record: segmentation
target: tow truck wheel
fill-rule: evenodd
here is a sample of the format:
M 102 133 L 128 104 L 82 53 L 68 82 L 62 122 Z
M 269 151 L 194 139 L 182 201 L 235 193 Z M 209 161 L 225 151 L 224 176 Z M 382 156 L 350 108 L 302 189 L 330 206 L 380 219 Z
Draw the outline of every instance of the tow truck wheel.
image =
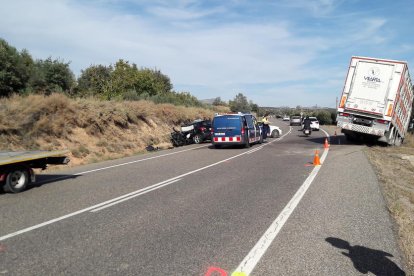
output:
M 4 190 L 5 192 L 18 193 L 26 189 L 27 186 L 29 182 L 29 174 L 27 170 L 23 169 L 16 169 L 16 170 L 9 172 L 6 178 L 6 180 L 4 186 Z

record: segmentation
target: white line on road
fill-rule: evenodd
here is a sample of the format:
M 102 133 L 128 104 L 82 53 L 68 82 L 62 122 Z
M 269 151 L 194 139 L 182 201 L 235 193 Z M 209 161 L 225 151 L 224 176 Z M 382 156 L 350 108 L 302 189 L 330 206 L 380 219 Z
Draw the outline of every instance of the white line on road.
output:
M 165 186 L 172 184 L 181 180 L 182 179 L 174 179 L 176 180 L 169 181 L 165 183 L 165 181 L 151 186 L 152 188 L 147 187 L 136 192 L 137 193 L 130 196 L 124 198 L 113 202 L 109 204 L 103 206 L 90 211 L 91 212 L 97 212 L 101 210 L 112 206 L 128 200 L 147 193 Z
M 257 147 L 247 152 L 246 153 L 246 154 L 250 154 L 260 150 L 263 149 L 263 146 L 259 146 L 261 147 Z
M 247 154 L 251 151 L 247 151 L 236 155 L 206 166 L 183 174 L 177 176 L 161 182 L 154 184 L 143 189 L 138 190 L 118 197 L 95 205 L 88 207 L 66 215 L 32 226 L 9 234 L 0 237 L 0 241 L 2 241 L 21 234 L 49 225 L 54 223 L 74 216 L 82 213 L 97 209 L 96 212 L 102 206 L 107 205 L 120 200 L 131 196 L 150 189 L 153 191 L 162 187 L 167 183 L 178 180 L 184 177 L 209 168 L 220 164 Z M 140 160 L 129 162 L 123 164 L 128 164 L 142 161 Z M 280 139 L 289 134 L 289 132 L 279 138 Z M 89 171 L 85 173 L 99 170 L 100 169 Z M 109 166 L 105 168 L 110 168 Z
M 205 147 L 208 147 L 205 145 L 201 146 L 200 146 L 187 149 L 179 151 L 163 154 L 146 158 L 123 163 L 115 165 L 105 167 L 81 172 L 74 174 L 76 176 L 84 175 L 90 173 L 105 170 L 118 167 L 127 165 L 141 162 L 159 158 L 184 152 Z
M 308 189 L 322 166 L 315 166 L 311 173 L 298 190 L 289 202 L 274 221 L 272 223 L 259 240 L 235 270 L 235 272 L 242 272 L 246 275 L 250 274 L 265 253 L 284 225 L 297 206 Z M 321 159 L 322 164 L 328 153 L 329 149 L 325 149 Z M 329 134 L 323 130 L 327 137 L 329 137 Z
M 195 147 L 179 151 L 163 154 L 146 158 L 123 163 L 115 165 L 105 167 L 86 171 L 73 174 L 73 176 L 79 176 L 88 174 L 94 172 L 101 171 L 109 169 L 118 167 L 132 164 L 150 160 L 159 158 L 180 153 L 197 149 L 205 147 L 207 147 L 206 145 L 202 145 L 202 146 Z M 52 182 L 63 179 L 69 179 L 72 177 L 70 176 L 61 176 L 63 177 L 59 177 L 43 181 L 36 182 L 37 185 Z

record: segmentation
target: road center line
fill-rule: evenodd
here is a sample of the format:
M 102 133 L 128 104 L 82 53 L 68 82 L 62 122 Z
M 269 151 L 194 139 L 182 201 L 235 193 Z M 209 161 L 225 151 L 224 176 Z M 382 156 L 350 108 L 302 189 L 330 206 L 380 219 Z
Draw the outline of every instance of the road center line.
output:
M 145 161 L 154 159 L 167 156 L 176 154 L 204 147 L 208 147 L 205 145 L 201 146 L 200 146 L 175 152 L 163 154 L 161 155 L 150 157 L 138 160 L 128 162 L 119 164 L 91 170 L 73 174 L 77 176 L 82 175 L 83 175 L 94 172 L 105 170 L 113 168 L 127 165 Z
M 203 167 L 177 176 L 164 181 L 160 182 L 139 190 L 135 191 L 101 203 L 94 205 L 60 217 L 17 231 L 0 237 L 0 241 L 2 241 L 22 234 L 54 223 L 74 216 L 79 214 L 97 209 L 101 207 L 131 196 L 149 190 L 153 191 L 160 188 L 164 186 L 163 184 L 172 184 L 168 182 L 177 181 L 185 176 L 190 175 L 209 168 L 250 153 L 247 151 L 228 158 L 222 160 L 217 162 Z M 123 164 L 102 168 L 105 169 L 132 163 L 140 162 L 141 160 L 129 162 Z M 101 170 L 101 169 L 98 169 L 85 172 L 83 173 L 88 173 Z M 290 133 L 289 132 L 279 138 L 279 140 Z M 172 153 L 166 154 L 163 156 L 174 154 Z M 145 160 L 151 159 L 150 157 Z M 157 158 L 156 156 L 151 158 Z
M 97 212 L 101 210 L 112 206 L 128 200 L 147 193 L 165 186 L 172 184 L 181 180 L 182 179 L 174 179 L 176 180 L 169 181 L 165 183 L 164 182 L 166 181 L 153 185 L 154 187 L 149 189 L 147 188 L 140 190 L 141 191 L 137 193 L 128 197 L 121 199 L 111 203 L 95 209 L 90 211 L 91 212 Z
M 40 181 L 36 182 L 37 185 L 42 184 L 53 182 L 59 180 L 65 179 L 69 179 L 73 176 L 79 176 L 84 175 L 95 172 L 109 169 L 113 168 L 127 165 L 141 162 L 159 158 L 184 152 L 193 150 L 205 147 L 207 147 L 206 145 L 202 145 L 202 146 L 195 147 L 179 151 L 164 154 L 150 157 L 142 159 L 119 164 L 105 167 L 86 171 L 82 172 L 76 173 L 70 176 L 64 176 L 55 178 L 48 180 Z
M 255 267 L 265 253 L 284 225 L 297 206 L 312 183 L 317 174 L 322 166 L 315 166 L 311 173 L 285 207 L 278 216 L 272 223 L 255 245 L 235 270 L 235 272 L 244 273 L 248 275 L 252 272 Z M 322 164 L 325 159 L 328 153 L 329 149 L 325 149 L 322 155 L 321 160 Z M 329 134 L 324 130 L 322 130 L 329 139 Z

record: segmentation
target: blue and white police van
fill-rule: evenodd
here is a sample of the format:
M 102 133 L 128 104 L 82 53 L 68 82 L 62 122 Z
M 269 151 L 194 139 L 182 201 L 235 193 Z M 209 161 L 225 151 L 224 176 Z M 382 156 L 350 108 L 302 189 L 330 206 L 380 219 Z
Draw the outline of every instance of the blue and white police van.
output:
M 223 145 L 243 145 L 246 147 L 250 147 L 254 143 L 263 143 L 262 128 L 258 123 L 256 117 L 249 113 L 245 113 L 237 112 L 239 113 L 234 113 L 216 114 L 213 119 L 212 124 L 212 136 L 211 140 L 214 147 L 219 148 Z

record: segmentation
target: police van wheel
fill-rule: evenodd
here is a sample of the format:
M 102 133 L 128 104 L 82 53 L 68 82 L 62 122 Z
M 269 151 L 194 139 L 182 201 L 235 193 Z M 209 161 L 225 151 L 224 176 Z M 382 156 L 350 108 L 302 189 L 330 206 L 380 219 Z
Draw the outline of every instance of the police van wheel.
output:
M 248 135 L 246 135 L 246 139 L 244 140 L 246 140 L 245 144 L 245 148 L 249 148 L 252 146 L 250 144 Z

